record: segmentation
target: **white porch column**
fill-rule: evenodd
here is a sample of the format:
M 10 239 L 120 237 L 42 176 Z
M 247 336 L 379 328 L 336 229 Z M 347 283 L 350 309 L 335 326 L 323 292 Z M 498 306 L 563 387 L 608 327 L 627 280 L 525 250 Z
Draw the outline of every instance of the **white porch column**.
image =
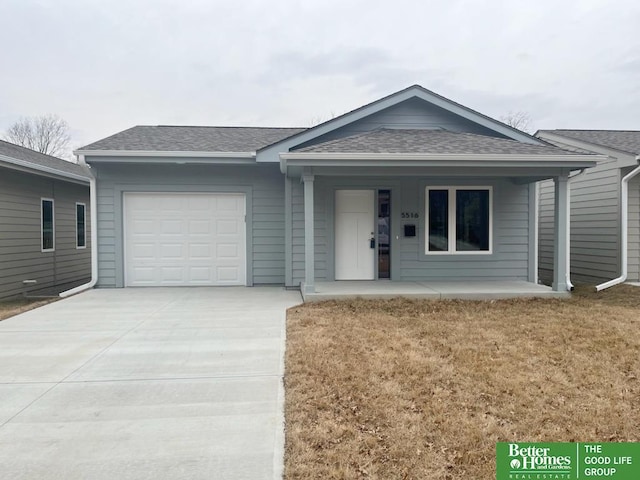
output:
M 554 178 L 555 193 L 554 212 L 554 274 L 552 287 L 554 291 L 567 291 L 568 287 L 567 282 L 567 268 L 568 244 L 567 240 L 569 235 L 569 204 L 568 173 L 564 174 Z
M 304 208 L 305 230 L 305 280 L 302 286 L 303 293 L 313 293 L 315 290 L 314 286 L 315 272 L 314 264 L 315 260 L 314 241 L 315 243 L 314 220 L 314 175 L 310 174 L 306 174 L 301 177 L 304 185 Z

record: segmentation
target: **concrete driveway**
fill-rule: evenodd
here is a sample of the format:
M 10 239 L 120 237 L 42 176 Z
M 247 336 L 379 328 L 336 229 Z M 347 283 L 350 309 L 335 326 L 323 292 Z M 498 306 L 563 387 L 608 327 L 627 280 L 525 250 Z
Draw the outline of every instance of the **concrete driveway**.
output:
M 285 309 L 301 302 L 300 294 L 279 288 L 172 288 L 92 290 L 0 322 L 0 466 L 2 479 L 109 479 L 269 479 L 281 477 L 283 452 L 283 394 L 282 383 L 285 328 Z

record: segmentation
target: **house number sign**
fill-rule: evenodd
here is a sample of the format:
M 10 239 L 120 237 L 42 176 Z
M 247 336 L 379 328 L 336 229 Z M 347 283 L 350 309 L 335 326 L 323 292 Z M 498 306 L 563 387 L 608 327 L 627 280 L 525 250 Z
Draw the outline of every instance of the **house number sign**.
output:
M 416 212 L 402 212 L 401 214 L 401 218 L 406 219 L 415 219 L 419 218 L 419 214 Z

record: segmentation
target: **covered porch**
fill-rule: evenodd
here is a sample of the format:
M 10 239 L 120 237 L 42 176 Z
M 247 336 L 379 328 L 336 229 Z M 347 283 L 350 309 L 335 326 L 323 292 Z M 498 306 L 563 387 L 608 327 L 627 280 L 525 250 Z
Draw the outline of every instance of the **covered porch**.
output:
M 294 205 L 297 212 L 288 214 L 286 231 L 297 235 L 286 239 L 286 258 L 293 251 L 291 269 L 287 266 L 287 286 L 299 284 L 305 301 L 360 297 L 385 298 L 398 296 L 439 299 L 450 298 L 481 299 L 552 296 L 568 296 L 569 180 L 573 172 L 595 165 L 591 156 L 574 154 L 553 147 L 526 145 L 511 141 L 466 134 L 420 130 L 380 130 L 374 132 L 281 154 L 281 170 L 286 176 L 285 205 Z M 555 184 L 554 233 L 554 277 L 552 287 L 537 285 L 537 209 L 536 182 L 552 178 Z M 382 276 L 381 246 L 388 248 L 389 275 Z M 379 230 L 381 218 L 388 231 Z
M 487 282 L 465 281 L 434 281 L 414 282 L 401 281 L 380 280 L 376 281 L 344 281 L 316 282 L 313 292 L 302 290 L 303 301 L 308 302 L 331 300 L 340 300 L 357 298 L 370 299 L 388 299 L 398 297 L 433 300 L 449 299 L 482 300 L 541 297 L 550 298 L 565 298 L 571 296 L 568 291 L 555 291 L 550 287 L 525 281 L 499 281 Z

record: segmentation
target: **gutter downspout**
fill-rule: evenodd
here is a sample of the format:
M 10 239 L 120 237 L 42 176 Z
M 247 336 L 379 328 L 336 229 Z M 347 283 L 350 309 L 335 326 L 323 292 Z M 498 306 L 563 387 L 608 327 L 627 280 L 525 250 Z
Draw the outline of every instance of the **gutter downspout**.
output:
M 567 253 L 566 262 L 566 283 L 568 291 L 574 291 L 574 286 L 571 281 L 570 276 L 571 276 L 570 269 L 570 261 L 571 257 L 570 252 L 571 218 L 571 195 L 570 190 L 572 181 L 586 173 L 586 168 L 582 168 L 577 174 L 572 176 L 568 178 L 568 191 L 569 200 L 567 203 L 567 228 L 566 249 Z
M 614 279 L 598 285 L 595 288 L 597 292 L 622 283 L 627 280 L 628 270 L 628 237 L 628 181 L 640 173 L 640 166 L 639 165 L 624 177 L 621 182 L 621 275 Z M 640 164 L 640 163 L 640 155 L 636 156 L 636 161 Z
M 64 291 L 59 294 L 59 297 L 64 298 L 94 287 L 96 285 L 98 278 L 98 247 L 97 230 L 97 201 L 96 180 L 94 175 L 92 173 L 90 180 L 90 209 L 91 217 L 90 221 L 91 227 L 91 279 L 89 282 L 71 289 Z M 84 163 L 84 156 L 80 156 L 81 163 Z

